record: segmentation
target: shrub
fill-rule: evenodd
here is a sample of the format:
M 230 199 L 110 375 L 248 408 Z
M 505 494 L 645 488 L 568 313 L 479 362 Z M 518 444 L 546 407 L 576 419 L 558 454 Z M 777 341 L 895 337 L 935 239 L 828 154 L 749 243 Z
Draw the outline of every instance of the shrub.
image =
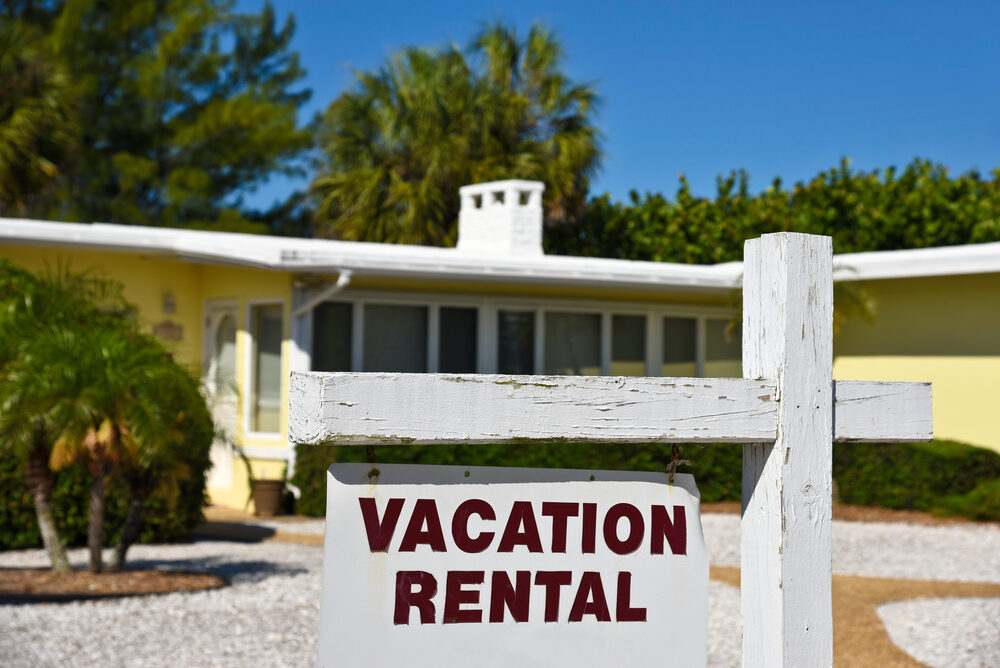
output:
M 666 470 L 671 458 L 671 446 L 659 444 L 516 444 L 476 446 L 456 445 L 410 446 L 376 446 L 374 459 L 381 463 L 396 463 L 480 466 L 498 466 L 656 471 Z M 678 471 L 695 473 L 704 502 L 737 499 L 740 495 L 741 447 L 732 445 L 704 446 L 686 445 L 681 447 L 681 457 L 693 460 L 691 467 L 682 466 Z M 352 446 L 308 446 L 298 445 L 296 470 L 291 482 L 303 492 L 296 505 L 296 511 L 303 515 L 321 516 L 325 513 L 326 469 L 334 462 L 367 462 L 365 449 Z
M 164 494 L 157 492 L 145 503 L 143 530 L 140 535 L 140 542 L 168 542 L 182 540 L 205 519 L 202 510 L 205 500 L 205 473 L 193 472 L 189 479 L 181 481 L 179 492 L 172 508 Z M 37 548 L 42 546 L 32 498 L 25 485 L 23 467 L 15 458 L 0 458 L 0 528 L 0 550 Z M 70 545 L 86 545 L 87 534 L 90 476 L 82 466 L 74 465 L 56 473 L 52 500 L 56 522 L 62 537 Z M 128 499 L 124 484 L 120 479 L 112 478 L 108 491 L 104 529 L 104 545 L 112 545 L 117 539 L 127 511 Z
M 929 443 L 871 444 L 835 444 L 832 470 L 841 502 L 894 509 L 908 509 L 962 516 L 978 520 L 1000 520 L 1000 453 L 952 441 L 939 440 Z M 417 446 L 376 446 L 374 460 L 383 463 L 445 464 L 665 471 L 672 455 L 670 446 L 657 444 L 627 445 L 597 444 L 548 444 L 471 446 L 455 445 Z M 738 501 L 741 494 L 742 448 L 736 444 L 681 445 L 681 456 L 692 461 L 678 470 L 695 474 L 703 502 Z M 332 462 L 366 462 L 365 449 L 351 446 L 301 446 L 297 447 L 297 466 L 292 481 L 303 492 L 295 509 L 303 515 L 322 516 L 325 512 L 326 470 Z

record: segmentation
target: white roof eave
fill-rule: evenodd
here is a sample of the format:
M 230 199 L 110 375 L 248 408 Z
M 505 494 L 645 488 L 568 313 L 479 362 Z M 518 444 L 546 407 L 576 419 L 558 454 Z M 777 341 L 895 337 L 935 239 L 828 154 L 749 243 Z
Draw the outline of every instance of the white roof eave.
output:
M 107 224 L 86 224 L 0 218 L 0 243 L 43 245 L 131 252 L 176 258 L 186 262 L 248 267 L 278 271 L 331 273 L 349 270 L 358 275 L 433 280 L 599 287 L 614 289 L 659 290 L 721 294 L 741 287 L 742 262 L 708 265 L 650 262 L 584 257 L 554 256 L 517 257 L 469 253 L 446 248 L 262 236 L 244 234 Z M 850 281 L 1000 272 L 1000 242 L 974 245 L 835 255 L 835 281 Z

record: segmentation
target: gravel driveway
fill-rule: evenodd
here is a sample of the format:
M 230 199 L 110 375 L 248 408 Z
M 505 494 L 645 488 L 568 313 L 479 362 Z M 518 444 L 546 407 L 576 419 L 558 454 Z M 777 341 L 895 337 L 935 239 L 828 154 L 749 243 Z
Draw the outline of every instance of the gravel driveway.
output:
M 136 546 L 131 554 L 134 567 L 165 567 L 203 570 L 229 578 L 233 585 L 219 590 L 96 602 L 47 605 L 0 606 L 0 664 L 7 666 L 296 666 L 313 666 L 317 624 L 322 548 L 273 542 L 253 544 L 201 540 L 193 544 L 164 546 Z M 917 525 L 834 522 L 834 569 L 836 573 L 903 578 L 1000 582 L 1000 527 L 965 525 L 925 527 Z M 916 658 L 933 666 L 1000 666 L 1000 599 L 935 599 L 900 602 L 884 606 L 878 610 L 893 640 Z M 739 666 L 739 591 L 727 584 L 710 583 L 709 660 L 711 666 Z M 703 523 L 712 564 L 738 566 L 739 519 L 736 515 L 705 514 Z M 45 553 L 37 550 L 0 553 L 0 566 L 46 566 Z M 282 531 L 318 532 L 322 523 L 306 523 L 293 529 L 282 523 Z M 74 550 L 70 556 L 77 565 L 85 562 L 84 550 Z

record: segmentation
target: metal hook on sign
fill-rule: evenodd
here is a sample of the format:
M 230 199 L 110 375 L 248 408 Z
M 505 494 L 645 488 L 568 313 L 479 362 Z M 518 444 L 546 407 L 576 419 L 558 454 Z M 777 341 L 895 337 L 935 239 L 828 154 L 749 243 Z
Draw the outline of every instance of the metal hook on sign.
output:
M 668 466 L 668 483 L 673 485 L 678 466 L 682 464 L 690 466 L 691 462 L 688 460 L 680 458 L 680 447 L 676 444 L 672 444 L 671 460 Z

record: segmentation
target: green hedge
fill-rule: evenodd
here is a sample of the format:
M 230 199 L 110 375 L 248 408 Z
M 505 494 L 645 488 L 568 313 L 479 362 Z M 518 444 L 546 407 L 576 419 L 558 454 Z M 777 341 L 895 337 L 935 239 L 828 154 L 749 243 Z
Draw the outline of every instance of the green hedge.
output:
M 143 528 L 139 538 L 140 542 L 171 542 L 185 539 L 195 527 L 205 519 L 202 510 L 205 503 L 205 473 L 192 472 L 189 478 L 180 482 L 178 494 L 172 508 L 163 493 L 155 492 L 145 505 Z M 15 457 L 0 458 L 0 550 L 41 547 L 33 500 L 25 484 L 23 466 Z M 90 478 L 86 470 L 79 466 L 72 466 L 55 474 L 56 483 L 53 492 L 53 504 L 56 523 L 63 539 L 70 545 L 86 545 Z M 108 488 L 105 512 L 105 545 L 112 545 L 117 539 L 126 514 L 128 499 L 122 482 L 113 478 Z
M 1000 453 L 950 441 L 937 440 L 931 443 L 883 444 L 839 444 L 834 447 L 834 474 L 840 502 L 889 508 L 920 510 L 942 515 L 959 515 L 979 520 L 1000 520 Z M 376 446 L 375 461 L 386 463 L 447 464 L 663 471 L 670 460 L 671 447 L 662 445 L 554 444 L 547 445 L 435 446 Z M 679 470 L 694 473 L 704 502 L 740 500 L 743 455 L 739 446 L 721 444 L 708 446 L 682 445 L 681 456 L 693 462 Z M 325 471 L 332 462 L 367 462 L 364 448 L 345 446 L 297 446 L 296 472 L 291 481 L 303 491 L 295 509 L 302 515 L 321 516 L 325 513 Z

